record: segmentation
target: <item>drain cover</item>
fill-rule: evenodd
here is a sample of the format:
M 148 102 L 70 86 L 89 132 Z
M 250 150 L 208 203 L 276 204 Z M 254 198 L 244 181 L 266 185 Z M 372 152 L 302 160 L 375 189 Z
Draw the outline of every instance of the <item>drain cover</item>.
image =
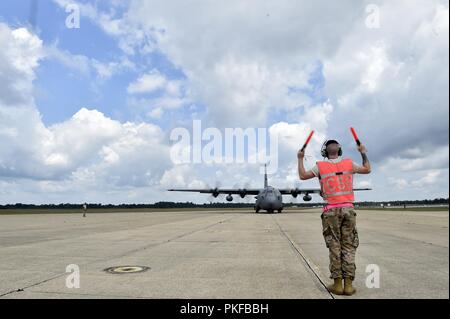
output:
M 104 269 L 104 271 L 109 273 L 116 274 L 121 274 L 138 273 L 147 271 L 147 270 L 151 268 L 144 266 L 117 266 L 115 267 L 111 267 Z

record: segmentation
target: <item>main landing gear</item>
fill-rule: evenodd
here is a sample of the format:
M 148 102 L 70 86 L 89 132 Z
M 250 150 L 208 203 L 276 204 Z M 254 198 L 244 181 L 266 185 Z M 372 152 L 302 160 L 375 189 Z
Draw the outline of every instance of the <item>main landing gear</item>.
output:
M 261 209 L 260 207 L 255 207 L 255 213 L 259 213 Z M 268 214 L 272 214 L 275 213 L 275 212 L 275 210 L 268 210 L 267 211 Z M 279 213 L 279 214 L 282 213 L 282 209 L 277 209 L 279 210 L 276 210 L 276 212 Z

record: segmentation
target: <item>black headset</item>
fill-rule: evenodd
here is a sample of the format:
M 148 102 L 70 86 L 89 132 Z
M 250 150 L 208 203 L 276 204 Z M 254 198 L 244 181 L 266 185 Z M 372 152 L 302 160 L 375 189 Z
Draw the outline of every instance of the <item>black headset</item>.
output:
M 324 157 L 328 158 L 327 146 L 334 143 L 339 145 L 338 156 L 342 156 L 343 153 L 341 145 L 335 140 L 326 140 L 323 144 L 321 150 L 321 155 Z

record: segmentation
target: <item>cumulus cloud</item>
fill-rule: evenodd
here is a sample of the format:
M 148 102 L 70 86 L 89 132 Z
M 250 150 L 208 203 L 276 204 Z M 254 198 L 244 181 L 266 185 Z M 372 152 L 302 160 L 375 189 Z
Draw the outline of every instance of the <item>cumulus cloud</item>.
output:
M 110 78 L 115 75 L 127 70 L 134 70 L 136 65 L 126 57 L 123 57 L 116 61 L 106 62 L 101 62 L 93 58 L 90 62 L 92 67 L 95 71 L 98 76 L 101 80 L 105 80 Z
M 129 94 L 150 93 L 156 90 L 161 89 L 167 85 L 167 81 L 165 77 L 160 74 L 157 70 L 154 70 L 149 73 L 141 76 L 134 82 L 130 83 L 127 90 Z
M 435 186 L 442 187 L 446 180 L 448 183 L 448 178 L 445 178 L 446 173 L 441 170 L 428 170 L 423 173 L 413 174 L 407 178 L 398 178 L 388 177 L 388 183 L 396 188 L 401 190 L 406 189 L 416 189 L 426 191 L 425 187 L 426 188 Z
M 160 34 L 148 33 L 156 38 L 157 48 L 185 73 L 196 97 L 207 105 L 208 119 L 219 126 L 245 126 L 266 123 L 273 110 L 282 110 L 290 115 L 289 110 L 301 111 L 316 104 L 311 98 L 311 76 L 318 60 L 322 62 L 325 90 L 335 108 L 331 121 L 339 124 L 329 133 L 342 136 L 343 127 L 354 125 L 363 128 L 376 160 L 409 147 L 413 141 L 424 148 L 433 133 L 436 141 L 448 144 L 447 132 L 448 122 L 448 91 L 444 88 L 448 83 L 448 72 L 440 72 L 443 64 L 448 66 L 448 4 L 443 1 L 424 2 L 416 1 L 381 2 L 381 29 L 370 29 L 364 24 L 367 17 L 364 3 L 344 2 L 335 5 L 328 2 L 307 3 L 287 1 L 265 3 L 233 1 L 226 3 L 226 8 L 195 1 L 186 8 L 175 3 L 163 5 L 157 1 L 133 1 L 123 22 L 144 30 L 165 30 Z M 383 144 L 379 143 L 387 132 L 395 135 Z M 409 12 L 399 27 L 397 18 Z M 396 114 L 409 114 L 399 118 Z M 209 12 L 199 16 L 197 12 Z M 423 95 L 433 96 L 431 100 Z M 305 120 L 312 121 L 314 116 Z
M 0 42 L 5 49 L 0 52 L 0 83 L 10 83 L 9 91 L 0 100 L 0 176 L 9 179 L 14 186 L 14 180 L 19 180 L 22 191 L 33 184 L 35 192 L 59 192 L 75 190 L 85 193 L 90 189 L 100 188 L 106 192 L 109 189 L 133 187 L 147 187 L 158 184 L 166 168 L 170 167 L 169 148 L 164 139 L 164 133 L 158 126 L 147 123 L 118 122 L 107 117 L 99 111 L 82 108 L 68 120 L 47 127 L 42 122 L 40 114 L 35 105 L 32 95 L 33 81 L 39 61 L 42 57 L 42 41 L 25 29 L 12 29 L 0 23 Z M 33 182 L 23 182 L 25 179 Z M 6 187 L 4 181 L 1 187 Z
M 428 152 L 422 153 L 423 152 L 415 153 L 414 151 L 411 155 L 407 156 L 392 156 L 387 159 L 381 166 L 380 164 L 380 169 L 385 172 L 393 169 L 406 172 L 430 169 L 443 169 L 448 168 L 448 164 L 449 145 L 445 146 L 442 146 Z
M 145 187 L 158 185 L 161 177 L 166 169 L 171 166 L 169 159 L 169 146 L 165 144 L 164 134 L 158 126 L 146 123 L 137 124 L 135 123 L 121 123 L 108 119 L 102 118 L 109 122 L 111 126 L 116 125 L 119 130 L 116 133 L 113 128 L 110 133 L 114 134 L 114 137 L 105 142 L 98 143 L 94 155 L 88 155 L 84 158 L 90 159 L 88 165 L 77 165 L 77 169 L 72 171 L 72 176 L 77 181 L 89 183 L 93 176 L 95 176 L 94 185 L 103 182 L 118 187 L 130 186 L 137 187 Z M 93 142 L 85 144 L 91 144 L 92 147 Z
M 411 182 L 411 184 L 415 187 L 421 188 L 424 187 L 435 184 L 438 180 L 440 178 L 441 172 L 438 170 L 435 170 L 428 172 L 426 175 L 419 179 Z
M 29 109 L 26 113 L 14 113 L 9 109 L 9 119 L 14 118 L 19 120 L 12 124 L 18 125 L 19 121 L 27 125 L 31 129 L 22 132 L 12 140 L 10 133 L 2 153 L 0 171 L 3 175 L 39 179 L 73 179 L 85 181 L 93 177 L 93 183 L 99 183 L 108 181 L 111 185 L 148 185 L 156 183 L 167 165 L 169 147 L 165 143 L 163 138 L 164 134 L 158 126 L 146 123 L 121 123 L 106 117 L 98 111 L 83 108 L 68 120 L 48 127 L 44 127 L 36 111 L 30 119 Z M 1 110 L 6 113 L 6 109 Z
M 333 109 L 332 105 L 328 103 L 324 103 L 320 105 L 315 105 L 306 109 L 305 113 L 302 116 L 298 117 L 298 123 L 277 122 L 270 127 L 270 134 L 275 135 L 278 139 L 278 152 L 279 162 L 281 167 L 291 164 L 296 161 L 296 154 L 298 150 L 303 144 L 311 131 L 314 130 L 315 132 L 311 141 L 307 149 L 307 160 L 311 163 L 315 163 L 319 158 L 320 150 L 323 142 L 326 138 L 326 134 L 328 129 L 328 118 Z
M 91 62 L 89 58 L 83 55 L 72 54 L 66 50 L 62 50 L 58 48 L 58 44 L 56 43 L 51 45 L 44 48 L 45 52 L 45 57 L 51 59 L 60 63 L 66 67 L 72 70 L 79 72 L 84 75 L 89 75 L 91 68 Z
M 191 100 L 189 91 L 186 87 L 186 83 L 181 80 L 171 80 L 162 74 L 158 70 L 154 69 L 142 75 L 128 85 L 127 91 L 130 96 L 128 103 L 132 107 L 143 110 L 149 118 L 156 119 L 161 119 L 166 109 L 177 109 L 189 104 Z
M 12 30 L 6 25 L 0 22 L 0 42 L 2 46 L 0 53 L 0 105 L 23 106 L 33 103 L 32 91 L 33 89 L 32 82 L 35 78 L 34 70 L 38 65 L 39 59 L 43 56 L 42 43 L 40 39 L 29 32 L 24 28 L 20 28 Z
M 363 24 L 345 37 L 335 54 L 324 60 L 324 73 L 327 93 L 337 110 L 330 116 L 330 121 L 346 127 L 353 125 L 361 129 L 366 143 L 370 145 L 372 158 L 378 161 L 391 157 L 400 156 L 408 150 L 420 149 L 422 159 L 432 153 L 439 157 L 441 148 L 448 146 L 448 105 L 449 101 L 448 88 L 448 46 L 448 3 L 440 1 L 425 2 L 419 1 L 387 1 L 380 4 L 381 25 L 379 29 L 367 29 Z M 398 17 L 404 16 L 404 12 L 409 12 L 399 25 Z M 336 127 L 332 132 L 338 135 L 341 128 Z
M 76 71 L 84 76 L 89 77 L 94 74 L 98 79 L 103 81 L 111 78 L 126 71 L 135 70 L 136 66 L 128 57 L 124 56 L 120 57 L 108 62 L 102 62 L 81 54 L 73 54 L 70 52 L 59 47 L 58 41 L 57 41 L 49 45 L 43 47 L 43 57 L 59 63 L 70 70 Z
M 371 150 L 372 158 L 377 161 L 388 156 L 395 156 L 413 145 L 419 146 L 424 153 L 432 152 L 431 145 L 448 145 L 448 72 L 444 71 L 448 69 L 448 3 L 439 0 L 430 2 L 416 1 L 384 2 L 380 3 L 381 25 L 379 29 L 369 29 L 365 24 L 366 17 L 365 3 L 345 2 L 334 5 L 327 2 L 316 2 L 312 5 L 306 2 L 278 1 L 276 7 L 272 1 L 263 5 L 254 2 L 228 1 L 225 7 L 194 2 L 188 8 L 175 3 L 162 5 L 156 1 L 133 1 L 127 15 L 127 23 L 133 23 L 143 29 L 159 29 L 165 32 L 156 36 L 157 46 L 175 65 L 180 66 L 186 75 L 198 99 L 207 104 L 208 119 L 217 125 L 257 125 L 266 122 L 271 111 L 276 110 L 303 112 L 304 108 L 315 106 L 309 94 L 301 94 L 312 89 L 310 79 L 317 59 L 322 62 L 325 90 L 335 108 L 328 120 L 334 124 L 329 134 L 339 136 L 351 125 L 360 127 Z M 311 123 L 316 117 L 303 118 Z M 399 27 L 398 16 L 404 17 Z M 195 12 L 209 12 L 200 16 Z
M 196 178 L 196 173 L 191 165 L 177 165 L 172 168 L 165 171 L 160 181 L 160 185 L 165 188 L 181 187 L 190 188 L 203 188 L 208 187 L 206 183 Z
M 351 27 L 351 18 L 335 4 L 323 3 L 314 6 L 306 2 L 301 3 L 301 8 L 296 2 L 284 1 L 280 4 L 273 2 L 266 3 L 233 1 L 218 5 L 201 2 L 193 2 L 187 7 L 181 2 L 166 4 L 156 1 L 132 1 L 130 7 L 122 17 L 116 19 L 120 32 L 112 33 L 105 30 L 108 34 L 116 37 L 121 44 L 127 39 L 126 53 L 135 54 L 136 50 L 143 54 L 156 51 L 163 53 L 173 65 L 180 68 L 188 79 L 193 98 L 206 105 L 208 118 L 217 126 L 253 126 L 267 124 L 269 114 L 274 110 L 295 111 L 315 104 L 313 93 L 316 84 L 309 81 L 312 74 L 317 71 L 317 43 L 321 51 L 330 52 L 339 42 L 339 37 L 334 36 L 339 31 L 343 32 Z M 157 78 L 147 75 L 129 87 L 130 92 L 142 90 L 141 86 Z M 313 16 L 319 17 L 321 22 L 339 18 L 343 23 L 333 26 L 328 23 L 312 23 L 308 20 Z M 88 16 L 97 24 L 102 14 L 92 8 L 87 8 Z M 64 5 L 65 1 L 57 0 L 57 4 Z M 208 11 L 204 16 L 197 14 Z

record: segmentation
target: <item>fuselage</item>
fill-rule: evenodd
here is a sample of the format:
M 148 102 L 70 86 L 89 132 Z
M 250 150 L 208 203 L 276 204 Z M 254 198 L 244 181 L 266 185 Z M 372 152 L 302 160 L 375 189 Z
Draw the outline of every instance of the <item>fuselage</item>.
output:
M 277 211 L 281 211 L 283 207 L 282 199 L 282 195 L 279 190 L 271 186 L 267 186 L 259 192 L 256 198 L 256 209 L 257 211 L 261 209 L 270 212 Z

